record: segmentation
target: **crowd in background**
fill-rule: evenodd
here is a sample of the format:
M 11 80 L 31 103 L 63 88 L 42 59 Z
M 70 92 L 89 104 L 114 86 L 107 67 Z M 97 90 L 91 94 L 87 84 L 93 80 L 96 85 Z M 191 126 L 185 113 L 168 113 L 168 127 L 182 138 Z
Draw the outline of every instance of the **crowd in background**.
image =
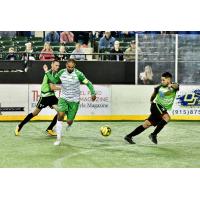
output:
M 34 49 L 34 44 L 30 41 L 25 44 L 25 49 L 24 53 L 20 56 L 17 52 L 21 52 L 20 50 L 16 50 L 12 45 L 7 51 L 7 54 L 5 58 L 7 60 L 27 59 L 32 60 L 51 60 L 56 57 L 61 60 L 65 60 L 69 58 L 73 58 L 77 60 L 87 60 L 84 49 L 89 47 L 93 47 L 93 53 L 97 53 L 104 54 L 106 53 L 110 55 L 108 56 L 99 55 L 99 59 L 102 60 L 130 61 L 135 61 L 135 34 L 148 34 L 152 35 L 161 34 L 176 34 L 174 33 L 183 34 L 200 34 L 196 31 L 191 32 L 183 31 L 179 32 L 171 31 L 116 31 L 51 31 L 49 32 L 44 32 L 44 36 L 40 39 L 43 41 L 43 47 L 40 51 L 40 55 L 37 50 Z M 34 37 L 34 32 L 28 31 L 0 31 L 0 38 L 9 37 L 28 37 Z M 121 40 L 132 39 L 127 42 L 126 48 L 121 49 Z M 56 51 L 52 48 L 52 44 L 56 44 L 60 46 Z M 68 45 L 72 45 L 72 42 L 74 47 L 72 51 L 68 51 Z M 38 56 L 35 52 L 37 51 Z M 67 53 L 70 54 L 72 55 L 67 55 Z M 137 50 L 140 51 L 140 49 Z
M 88 48 L 92 48 L 93 49 L 92 53 L 95 53 L 96 57 L 93 55 L 94 61 L 98 56 L 98 60 L 102 60 L 130 62 L 135 62 L 136 49 L 135 34 L 142 35 L 148 35 L 152 38 L 158 35 L 179 34 L 179 35 L 190 34 L 194 36 L 194 37 L 200 35 L 200 32 L 196 31 L 137 31 L 139 32 L 131 31 L 51 31 L 49 32 L 44 32 L 44 34 L 40 41 L 42 45 L 39 49 L 35 48 L 37 44 L 32 41 L 27 41 L 24 45 L 24 50 L 18 49 L 14 46 L 9 46 L 9 48 L 4 52 L 5 56 L 2 60 L 8 60 L 12 61 L 17 60 L 33 60 L 50 61 L 56 58 L 62 61 L 72 58 L 76 60 L 87 60 L 87 54 L 85 50 Z M 1 41 L 2 38 L 15 38 L 20 37 L 31 38 L 35 37 L 35 32 L 27 31 L 10 32 L 4 31 L 0 31 L 0 47 L 2 46 Z M 143 69 L 139 74 L 139 81 L 144 84 L 152 84 L 154 75 L 152 70 L 152 66 L 148 64 L 144 64 Z M 142 51 L 138 46 L 137 49 L 138 55 L 143 56 Z M 126 46 L 122 46 L 125 42 Z M 68 49 L 72 46 L 71 50 Z M 2 51 L 0 48 L 0 54 Z

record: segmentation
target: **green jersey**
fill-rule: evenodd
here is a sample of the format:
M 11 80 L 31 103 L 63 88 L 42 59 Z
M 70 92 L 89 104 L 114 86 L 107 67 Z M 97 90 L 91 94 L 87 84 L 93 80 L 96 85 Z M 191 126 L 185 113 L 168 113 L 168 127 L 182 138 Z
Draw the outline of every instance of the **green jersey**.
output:
M 51 90 L 49 83 L 52 83 L 46 74 L 45 73 L 41 87 L 41 97 L 46 97 L 55 95 L 55 92 Z M 57 72 L 53 72 L 52 70 L 47 71 L 54 77 L 55 77 L 56 73 Z
M 95 95 L 95 91 L 93 86 L 91 82 L 86 78 L 84 74 L 77 69 L 73 69 L 75 70 L 71 73 L 68 72 L 67 69 L 62 69 L 53 77 L 50 72 L 47 72 L 46 74 L 50 80 L 54 83 L 61 81 L 61 93 L 60 97 L 70 102 L 79 102 L 80 100 L 80 92 L 81 94 L 80 87 L 80 83 L 87 85 L 92 95 Z
M 159 85 L 159 86 L 155 88 L 155 92 L 156 96 L 155 99 L 155 103 L 156 103 L 162 106 L 167 110 L 170 110 L 172 107 L 176 96 L 176 92 L 180 89 L 178 88 L 176 89 L 165 87 L 161 85 Z

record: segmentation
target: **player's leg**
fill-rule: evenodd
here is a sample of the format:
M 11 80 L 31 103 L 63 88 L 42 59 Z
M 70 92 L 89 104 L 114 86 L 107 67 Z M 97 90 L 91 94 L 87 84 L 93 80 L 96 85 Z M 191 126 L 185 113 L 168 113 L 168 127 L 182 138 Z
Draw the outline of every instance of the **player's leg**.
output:
M 137 135 L 138 135 L 148 128 L 152 125 L 150 121 L 148 119 L 146 120 L 145 120 L 143 124 L 139 126 L 129 134 L 124 137 L 125 140 L 131 144 L 135 144 L 135 142 L 131 139 L 134 137 Z
M 69 129 L 73 123 L 75 117 L 77 113 L 79 106 L 79 102 L 75 103 L 77 102 L 68 102 L 68 106 L 67 117 L 67 126 L 66 130 L 70 130 Z
M 22 122 L 18 125 L 17 126 L 15 130 L 15 134 L 17 137 L 20 133 L 20 131 L 25 124 L 31 120 L 31 119 L 39 114 L 41 110 L 47 106 L 48 106 L 48 97 L 40 97 L 40 98 L 36 106 L 35 110 L 31 113 L 28 114 Z
M 58 112 L 58 116 L 56 126 L 57 139 L 55 143 L 54 141 L 54 145 L 60 145 L 61 141 L 62 133 L 62 123 L 64 119 L 65 113 L 66 112 Z
M 57 135 L 55 131 L 54 132 L 53 128 L 56 124 L 57 122 L 58 114 L 56 114 L 50 124 L 46 130 L 46 132 L 52 136 L 56 136 Z
M 57 135 L 55 131 L 54 132 L 53 127 L 56 125 L 57 121 L 58 115 L 56 114 L 51 122 L 49 126 L 46 130 L 47 133 L 52 136 L 56 136 Z M 58 113 L 58 108 L 57 103 L 58 105 L 58 100 L 56 96 L 53 96 L 49 97 L 49 107 L 56 110 Z
M 15 130 L 15 135 L 18 136 L 20 135 L 20 132 L 23 126 L 27 123 L 34 117 L 40 113 L 41 109 L 36 107 L 34 111 L 33 112 L 28 114 L 20 124 L 18 125 L 17 126 Z
M 161 119 L 157 125 L 157 126 L 154 131 L 154 132 L 150 134 L 149 138 L 151 139 L 153 143 L 157 144 L 157 136 L 158 134 L 164 127 L 168 122 L 170 119 L 170 117 L 168 113 L 164 113 L 166 114 L 163 114 Z
M 60 145 L 61 141 L 62 133 L 62 123 L 64 119 L 65 114 L 68 109 L 68 107 L 67 103 L 64 99 L 60 98 L 58 102 L 58 116 L 56 126 L 57 139 L 55 143 L 53 144 L 56 145 Z

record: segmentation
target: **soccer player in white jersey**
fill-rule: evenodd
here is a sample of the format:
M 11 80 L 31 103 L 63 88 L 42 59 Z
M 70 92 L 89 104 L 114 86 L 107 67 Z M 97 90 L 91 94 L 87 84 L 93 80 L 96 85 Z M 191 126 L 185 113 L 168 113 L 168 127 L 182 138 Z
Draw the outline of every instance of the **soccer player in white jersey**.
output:
M 89 89 L 91 93 L 91 98 L 94 102 L 96 98 L 96 94 L 93 86 L 91 82 L 86 78 L 84 74 L 77 69 L 75 67 L 77 62 L 73 59 L 68 59 L 67 63 L 66 64 L 66 69 L 63 69 L 59 71 L 57 75 L 53 77 L 49 72 L 47 66 L 44 66 L 44 70 L 47 76 L 51 81 L 51 82 L 55 84 L 61 81 L 61 94 L 58 103 L 58 118 L 56 126 L 57 139 L 54 145 L 60 145 L 61 141 L 62 133 L 61 134 L 62 128 L 62 122 L 66 113 L 67 117 L 67 120 L 68 128 L 71 126 L 78 110 L 80 99 L 80 84 L 82 83 L 86 85 Z M 57 85 L 54 89 L 58 89 Z

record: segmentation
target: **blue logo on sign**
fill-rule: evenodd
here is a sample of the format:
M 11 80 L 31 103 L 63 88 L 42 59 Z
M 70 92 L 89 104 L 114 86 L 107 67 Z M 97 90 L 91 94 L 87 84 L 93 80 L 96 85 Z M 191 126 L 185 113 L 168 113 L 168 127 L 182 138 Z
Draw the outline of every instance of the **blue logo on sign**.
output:
M 176 98 L 178 101 L 179 105 L 184 106 L 191 106 L 200 107 L 200 89 L 197 89 L 195 90 L 190 93 L 184 94 L 185 95 L 180 95 Z

